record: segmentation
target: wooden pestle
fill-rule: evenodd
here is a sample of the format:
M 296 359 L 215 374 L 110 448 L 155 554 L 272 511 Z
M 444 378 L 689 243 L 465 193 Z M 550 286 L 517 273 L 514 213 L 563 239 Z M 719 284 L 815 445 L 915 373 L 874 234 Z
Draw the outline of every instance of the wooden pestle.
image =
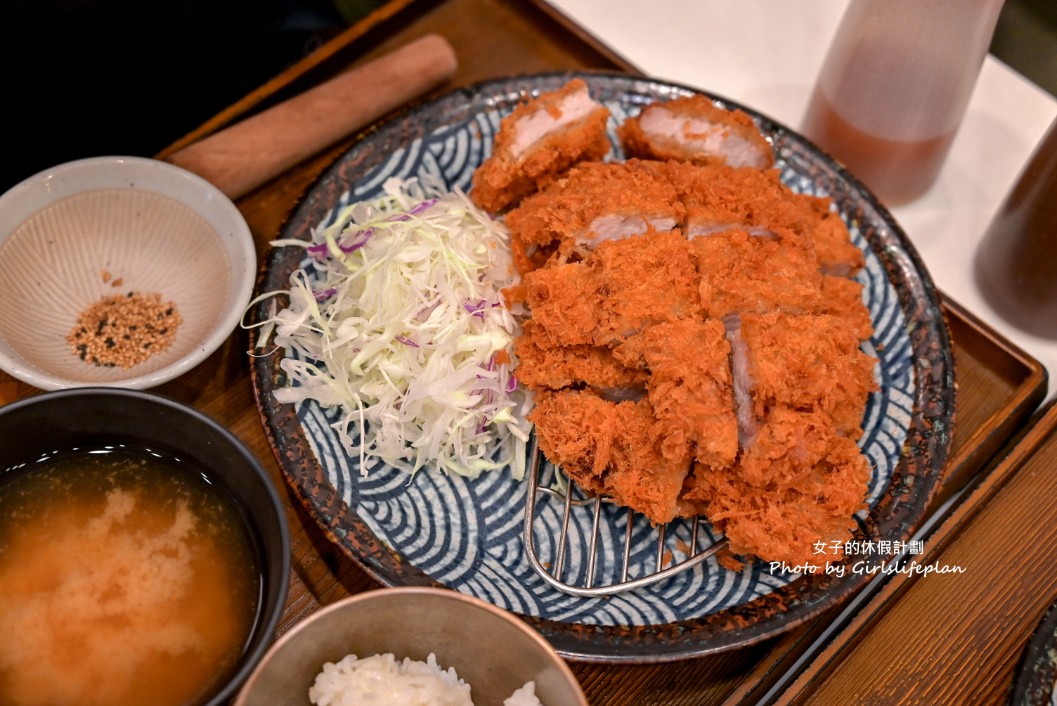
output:
M 331 79 L 284 102 L 211 135 L 171 155 L 169 161 L 208 180 L 232 199 L 237 199 L 276 176 L 403 104 L 427 92 L 453 75 L 457 65 L 455 53 L 449 43 L 440 35 L 432 34 L 423 37 L 374 60 Z

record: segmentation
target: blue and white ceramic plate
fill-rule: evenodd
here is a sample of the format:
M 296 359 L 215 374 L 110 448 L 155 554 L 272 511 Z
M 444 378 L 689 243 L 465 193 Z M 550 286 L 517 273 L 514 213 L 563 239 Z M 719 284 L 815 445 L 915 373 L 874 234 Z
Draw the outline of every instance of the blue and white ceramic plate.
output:
M 773 143 L 782 178 L 794 190 L 830 196 L 867 258 L 861 277 L 876 332 L 866 349 L 879 358 L 880 389 L 869 401 L 861 445 L 873 467 L 869 513 L 861 517 L 858 538 L 866 554 L 847 559 L 863 562 L 858 573 L 848 566 L 844 575 L 772 573 L 764 564 L 733 573 L 712 560 L 648 588 L 608 598 L 576 598 L 549 587 L 530 567 L 521 538 L 527 488 L 507 471 L 470 480 L 419 472 L 410 483 L 402 471 L 383 468 L 361 478 L 355 461 L 343 452 L 327 411 L 314 404 L 278 405 L 270 393 L 288 382 L 279 366 L 281 352 L 253 360 L 253 376 L 265 429 L 290 485 L 331 538 L 346 554 L 386 585 L 439 585 L 479 597 L 523 616 L 571 660 L 649 662 L 699 655 L 753 643 L 794 627 L 842 601 L 872 577 L 868 568 L 902 547 L 920 521 L 948 457 L 954 411 L 953 368 L 949 335 L 936 291 L 913 248 L 888 212 L 852 177 L 804 138 L 748 108 L 711 96 L 721 106 L 746 110 Z M 578 72 L 545 74 L 487 81 L 419 105 L 367 132 L 326 171 L 302 199 L 280 236 L 308 240 L 312 229 L 346 203 L 376 196 L 388 176 L 431 175 L 469 192 L 473 170 L 486 158 L 500 120 L 529 95 L 556 88 L 580 76 L 613 113 L 613 126 L 648 103 L 695 92 L 687 87 L 629 76 Z M 305 265 L 303 249 L 286 247 L 271 250 L 258 286 L 260 293 L 286 289 L 292 272 Z M 545 552 L 561 520 L 558 503 L 541 496 L 537 502 L 536 534 Z M 641 571 L 656 555 L 656 536 L 644 519 L 633 530 L 632 566 Z M 627 513 L 618 510 L 604 515 L 603 536 L 623 539 Z M 575 544 L 568 560 L 575 571 L 585 552 Z M 584 536 L 588 519 L 574 519 L 573 537 Z M 263 303 L 250 314 L 256 322 L 268 317 Z M 674 526 L 669 534 L 685 539 L 687 527 Z
M 1052 706 L 1057 700 L 1057 600 L 1050 605 L 1037 625 L 1021 657 L 1008 701 L 1009 706 Z

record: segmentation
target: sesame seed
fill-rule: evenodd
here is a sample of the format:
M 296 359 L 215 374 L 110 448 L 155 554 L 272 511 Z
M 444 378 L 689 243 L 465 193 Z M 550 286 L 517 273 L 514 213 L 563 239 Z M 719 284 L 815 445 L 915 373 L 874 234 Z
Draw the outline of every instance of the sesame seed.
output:
M 160 293 L 131 293 L 106 297 L 95 302 L 82 311 L 75 326 L 67 338 L 72 353 L 81 359 L 98 366 L 128 369 L 169 348 L 176 337 L 177 328 L 183 321 L 173 302 L 162 302 Z

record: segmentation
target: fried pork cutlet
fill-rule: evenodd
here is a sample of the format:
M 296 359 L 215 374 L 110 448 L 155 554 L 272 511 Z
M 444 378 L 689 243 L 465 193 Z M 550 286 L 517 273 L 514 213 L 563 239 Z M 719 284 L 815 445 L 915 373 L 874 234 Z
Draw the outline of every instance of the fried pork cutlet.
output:
M 698 463 L 711 467 L 727 467 L 735 461 L 738 451 L 737 421 L 734 412 L 729 347 L 722 322 L 714 319 L 704 320 L 683 319 L 651 326 L 614 349 L 615 356 L 631 365 L 648 369 L 647 394 L 659 424 L 662 455 L 673 460 L 685 457 L 688 449 Z
M 561 346 L 593 344 L 601 315 L 603 294 L 602 283 L 595 269 L 584 263 L 570 263 L 536 270 L 525 275 L 517 289 L 531 311 L 531 319 L 534 331 L 533 336 L 538 345 L 549 348 Z
M 857 334 L 847 321 L 832 315 L 788 314 L 781 312 L 740 314 L 740 337 L 745 346 L 755 417 L 762 418 L 774 407 L 786 407 L 803 411 L 819 411 L 829 416 L 837 433 L 854 440 L 862 435 L 861 425 L 868 395 L 878 387 L 872 372 L 877 360 L 861 351 Z
M 817 267 L 815 255 L 810 240 L 785 229 L 775 229 L 770 236 L 752 235 L 742 230 L 725 231 L 695 238 L 690 241 L 700 279 L 699 291 L 703 308 L 712 317 L 721 318 L 733 313 L 781 310 L 796 313 L 813 313 L 823 308 L 823 278 Z
M 873 327 L 869 311 L 863 299 L 863 284 L 856 280 L 832 275 L 822 275 L 822 299 L 823 303 L 821 313 L 831 314 L 847 321 L 861 341 L 869 339 L 873 332 Z
M 585 83 L 580 79 L 574 79 L 558 90 L 543 94 L 518 106 L 511 114 L 503 119 L 494 141 L 492 154 L 475 170 L 470 196 L 479 207 L 492 212 L 499 212 L 548 183 L 579 161 L 601 160 L 612 148 L 605 128 L 610 114 L 607 108 L 592 99 Z
M 851 242 L 849 231 L 842 218 L 830 208 L 830 198 L 798 194 L 796 197 L 808 218 L 809 228 L 814 244 L 820 270 L 825 274 L 847 277 L 851 277 L 864 266 L 864 256 L 862 251 Z
M 740 110 L 729 111 L 717 106 L 705 96 L 696 95 L 649 104 L 637 116 L 627 119 L 618 129 L 618 135 L 627 156 L 663 160 L 677 160 L 705 164 L 727 164 L 733 166 L 749 166 L 762 169 L 772 166 L 774 161 L 773 150 L 749 116 Z
M 689 455 L 672 460 L 661 453 L 655 430 L 656 420 L 648 400 L 618 403 L 606 400 L 591 391 L 564 390 L 539 393 L 529 419 L 533 422 L 540 447 L 548 459 L 588 492 L 608 496 L 618 503 L 638 510 L 656 523 L 668 523 L 677 516 L 680 494 L 690 467 Z
M 693 475 L 688 479 L 683 501 L 700 503 L 710 521 L 727 536 L 733 553 L 759 556 L 767 561 L 784 562 L 792 566 L 841 560 L 844 543 L 851 538 L 855 523 L 853 515 L 864 508 L 870 473 L 866 460 L 852 440 L 835 432 L 829 416 L 819 411 L 802 412 L 778 406 L 769 413 L 753 444 L 736 465 L 723 468 L 695 467 Z
M 516 263 L 522 273 L 539 266 L 557 250 L 565 261 L 575 252 L 582 254 L 594 249 L 599 243 L 653 230 L 670 231 L 683 221 L 684 209 L 672 184 L 661 174 L 636 161 L 620 163 L 581 163 L 543 190 L 524 199 L 506 215 L 505 221 L 509 229 Z
M 537 326 L 530 320 L 523 325 L 522 333 L 515 342 L 515 354 L 518 359 L 518 382 L 533 390 L 559 389 L 576 385 L 588 385 L 606 399 L 638 399 L 645 395 L 646 370 L 640 368 L 628 367 L 615 357 L 613 351 L 606 347 L 590 345 L 553 346 L 541 345 L 536 336 Z
M 795 193 L 782 183 L 778 171 L 747 168 L 733 168 L 724 165 L 702 166 L 677 162 L 668 162 L 654 167 L 671 182 L 686 210 L 685 232 L 690 238 L 730 230 L 743 230 L 755 235 L 767 235 L 785 229 L 810 237 L 819 269 L 823 274 L 851 277 L 864 266 L 864 254 L 851 242 L 849 230 L 840 215 L 831 209 L 831 198 Z
M 510 304 L 523 304 L 529 316 L 515 345 L 518 381 L 536 394 L 531 414 L 541 451 L 589 493 L 605 496 L 640 513 L 657 525 L 702 513 L 727 535 L 733 552 L 792 565 L 838 560 L 865 500 L 871 470 L 857 445 L 876 361 L 859 348 L 872 331 L 860 284 L 852 278 L 865 261 L 828 199 L 794 193 L 780 179 L 770 146 L 745 114 L 724 112 L 703 97 L 650 105 L 618 131 L 632 160 L 615 165 L 574 154 L 563 175 L 534 180 L 523 191 L 502 186 L 506 221 L 521 282 L 505 291 Z
M 597 345 L 614 345 L 652 325 L 680 319 L 700 317 L 702 312 L 698 287 L 698 277 L 689 242 L 678 232 L 650 233 L 602 243 L 585 263 L 596 272 L 603 296 L 594 341 Z
M 526 273 L 517 289 L 517 294 L 530 309 L 536 342 L 545 348 L 591 344 L 603 346 L 613 345 L 653 324 L 702 315 L 696 267 L 690 244 L 679 232 L 650 233 L 604 242 L 583 261 L 549 266 Z
M 734 229 L 747 231 L 753 234 L 766 235 L 777 229 L 786 229 L 803 234 L 817 221 L 817 215 L 807 211 L 790 189 L 781 182 L 778 171 L 720 165 L 705 166 L 673 161 L 665 163 L 646 163 L 665 177 L 675 189 L 686 210 L 685 232 L 690 238 Z

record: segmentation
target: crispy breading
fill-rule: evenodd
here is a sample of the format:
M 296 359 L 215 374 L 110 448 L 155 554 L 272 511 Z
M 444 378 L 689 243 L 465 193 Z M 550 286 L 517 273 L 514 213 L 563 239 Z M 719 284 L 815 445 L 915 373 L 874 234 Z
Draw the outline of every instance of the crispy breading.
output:
M 831 314 L 843 319 L 849 323 L 859 339 L 864 341 L 870 338 L 873 332 L 873 328 L 869 310 L 863 299 L 863 284 L 856 280 L 845 277 L 830 275 L 822 275 L 822 293 L 823 301 L 821 312 Z
M 515 342 L 515 354 L 518 360 L 516 375 L 520 383 L 533 390 L 558 389 L 580 384 L 585 384 L 602 392 L 604 396 L 617 396 L 623 390 L 628 394 L 644 393 L 647 374 L 644 369 L 627 367 L 615 357 L 613 351 L 606 347 L 590 345 L 551 346 L 541 345 L 536 334 L 538 329 L 534 321 L 530 320 L 523 324 L 522 333 Z
M 678 231 L 640 235 L 601 243 L 586 263 L 596 272 L 603 296 L 594 342 L 600 345 L 612 345 L 657 323 L 697 317 L 702 314 L 696 269 L 689 242 Z
M 525 274 L 519 288 L 538 328 L 534 335 L 546 347 L 590 344 L 611 345 L 656 323 L 698 316 L 702 313 L 698 288 L 698 276 L 689 241 L 676 232 L 656 233 L 650 232 L 644 235 L 604 242 L 583 261 L 545 267 Z
M 714 163 L 767 168 L 773 164 L 774 158 L 772 147 L 747 114 L 740 110 L 727 110 L 716 105 L 705 95 L 694 95 L 650 103 L 637 115 L 626 119 L 618 129 L 618 135 L 627 156 L 665 160 L 671 159 L 704 164 Z
M 818 271 L 814 252 L 809 240 L 786 229 L 776 229 L 773 236 L 752 235 L 742 230 L 720 232 L 690 240 L 700 277 L 699 291 L 703 308 L 711 316 L 719 318 L 734 313 L 750 311 L 763 312 L 778 309 L 785 311 L 806 313 L 819 311 L 823 306 L 822 274 Z
M 800 194 L 796 197 L 808 219 L 808 227 L 813 241 L 820 270 L 826 274 L 849 277 L 858 272 L 864 265 L 865 260 L 863 252 L 851 242 L 850 232 L 840 215 L 831 210 L 831 198 Z
M 759 556 L 767 561 L 785 562 L 790 565 L 820 564 L 841 559 L 844 543 L 851 538 L 855 523 L 853 515 L 864 508 L 870 472 L 867 462 L 853 441 L 837 433 L 827 415 L 819 411 L 805 412 L 778 406 L 770 412 L 754 443 L 736 466 L 718 469 L 696 466 L 685 496 L 704 502 L 707 516 L 727 536 L 733 553 Z
M 646 163 L 669 180 L 686 208 L 686 223 L 684 229 L 689 237 L 725 230 L 734 229 L 764 232 L 779 228 L 805 233 L 815 221 L 815 215 L 808 212 L 789 188 L 782 183 L 778 171 L 719 165 L 702 166 L 682 162 Z
M 633 161 L 624 163 L 583 163 L 569 170 L 567 174 L 543 190 L 524 199 L 506 215 L 505 221 L 510 231 L 518 269 L 523 273 L 544 263 L 551 253 L 560 250 L 565 260 L 574 252 L 584 253 L 593 249 L 602 241 L 655 230 L 671 230 L 682 222 L 685 211 L 672 184 L 658 172 Z
M 746 313 L 741 315 L 741 336 L 746 346 L 752 378 L 752 393 L 756 416 L 762 419 L 771 408 L 783 406 L 805 411 L 816 410 L 829 415 L 837 432 L 852 439 L 858 438 L 862 432 L 861 425 L 869 393 L 878 388 L 873 373 L 877 360 L 861 351 L 857 334 L 847 321 L 833 315 L 796 315 L 770 311 L 764 314 Z
M 659 424 L 662 454 L 673 459 L 684 457 L 689 449 L 698 463 L 710 466 L 728 466 L 735 461 L 738 451 L 737 419 L 734 412 L 729 347 L 722 322 L 714 319 L 705 320 L 684 319 L 651 326 L 614 349 L 614 357 L 648 369 L 647 388 L 648 396 Z
M 678 516 L 680 493 L 691 466 L 689 453 L 680 454 L 664 453 L 657 431 L 656 415 L 647 399 L 634 403 L 623 402 L 618 405 L 619 436 L 615 447 L 612 466 L 606 480 L 606 493 L 617 502 L 640 512 L 656 525 L 668 523 Z
M 540 392 L 529 418 L 534 423 L 540 447 L 549 460 L 559 466 L 588 492 L 609 496 L 618 503 L 640 511 L 655 524 L 668 523 L 677 516 L 678 499 L 690 467 L 689 455 L 674 459 L 663 456 L 656 434 L 656 419 L 648 401 L 615 403 L 605 400 L 592 391 Z
M 502 119 L 490 156 L 475 170 L 470 197 L 481 208 L 493 212 L 501 211 L 525 196 L 548 184 L 577 162 L 603 159 L 612 148 L 606 131 L 609 109 L 591 99 L 585 81 L 574 79 L 561 88 L 522 103 L 509 115 Z
M 530 310 L 535 329 L 534 336 L 540 344 L 549 347 L 590 344 L 594 343 L 595 333 L 598 328 L 602 309 L 602 282 L 594 269 L 583 263 L 571 263 L 563 265 L 545 268 L 528 273 L 522 278 L 520 289 Z
M 591 392 L 566 390 L 556 391 L 542 391 L 536 395 L 534 406 L 527 419 L 534 424 L 537 441 L 546 458 L 559 467 L 586 491 L 596 494 L 605 493 L 604 477 L 612 462 L 613 449 L 621 432 L 617 404 L 610 402 Z

